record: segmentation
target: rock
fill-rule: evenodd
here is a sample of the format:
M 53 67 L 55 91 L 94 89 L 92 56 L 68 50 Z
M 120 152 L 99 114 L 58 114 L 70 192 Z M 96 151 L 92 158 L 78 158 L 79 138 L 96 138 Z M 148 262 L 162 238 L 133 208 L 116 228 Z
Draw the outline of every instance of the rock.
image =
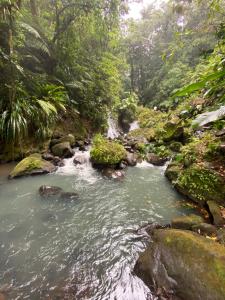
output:
M 218 242 L 224 245 L 225 247 L 225 228 L 220 228 L 217 232 L 217 238 Z
M 42 158 L 40 154 L 33 154 L 19 162 L 10 174 L 9 177 L 10 179 L 24 176 L 33 175 L 37 175 L 50 173 L 56 171 L 57 168 L 51 163 L 50 162 L 43 159 Z
M 56 166 L 63 166 L 64 164 L 61 158 L 57 156 L 55 156 L 49 153 L 44 153 L 42 156 L 42 158 L 46 160 L 51 162 L 52 163 Z
M 182 146 L 183 146 L 182 143 L 178 142 L 174 141 L 176 142 L 172 142 L 169 146 L 170 150 L 171 150 L 175 152 L 179 152 Z
M 125 160 L 129 166 L 135 166 L 137 164 L 137 160 L 138 158 L 136 154 L 127 152 L 127 155 Z
M 62 191 L 63 192 L 62 188 L 55 186 L 48 186 L 44 185 L 39 188 L 39 193 L 42 198 L 48 198 L 56 196 L 61 195 Z
M 187 196 L 201 206 L 204 206 L 206 203 L 206 201 L 214 201 L 221 205 L 225 205 L 225 182 L 224 178 L 216 171 L 211 169 L 205 165 L 193 164 L 188 168 L 180 171 L 177 180 L 173 182 L 176 189 L 182 194 Z
M 119 166 L 120 167 L 118 168 L 122 170 L 127 168 L 127 163 L 123 161 L 122 161 Z
M 223 128 L 223 129 L 216 132 L 215 135 L 217 137 L 221 137 L 225 135 L 225 128 Z
M 102 166 L 106 166 L 104 167 L 115 165 L 119 165 L 121 161 L 123 161 L 124 160 L 126 156 L 126 152 L 123 146 L 113 141 L 109 141 L 101 136 L 102 135 L 97 135 L 94 139 L 93 146 L 90 153 L 91 159 L 92 162 L 95 167 Z
M 57 156 L 61 157 L 62 158 L 67 158 L 72 157 L 74 153 L 71 147 L 70 148 L 70 143 L 68 142 L 62 142 L 64 143 L 55 144 L 57 145 L 53 146 L 51 150 L 54 155 Z
M 210 224 L 206 223 L 202 223 L 194 225 L 193 225 L 191 229 L 191 230 L 200 234 L 207 235 L 209 236 L 214 234 L 214 236 L 217 232 L 217 228 L 214 226 Z
M 168 142 L 174 140 L 178 140 L 182 138 L 184 131 L 184 129 L 182 125 L 181 124 L 180 120 L 175 120 L 177 121 L 172 121 L 168 122 L 163 126 L 163 130 L 159 133 L 158 134 L 162 140 Z
M 71 147 L 75 146 L 75 138 L 72 134 L 68 134 L 68 135 L 61 137 L 52 139 L 50 143 L 50 148 L 51 148 L 58 144 L 67 142 L 69 143 Z
M 222 216 L 220 207 L 219 206 L 218 204 L 213 201 L 207 201 L 208 208 L 211 215 L 212 215 L 213 221 L 214 224 L 220 226 L 220 225 L 224 225 L 225 224 L 225 220 Z
M 172 183 L 176 181 L 178 178 L 182 169 L 182 166 L 181 165 L 174 162 L 170 163 L 167 167 L 166 172 L 165 170 L 165 175 Z
M 225 106 L 221 106 L 218 110 L 207 112 L 201 114 L 192 122 L 192 126 L 195 128 L 199 128 L 212 123 L 223 118 L 225 115 Z
M 157 166 L 163 166 L 167 160 L 167 158 L 162 158 L 159 156 L 153 153 L 148 153 L 146 157 L 147 162 Z
M 123 171 L 119 170 L 115 170 L 112 168 L 106 168 L 102 170 L 102 175 L 108 178 L 113 179 L 120 179 L 124 177 L 125 175 Z
M 74 200 L 78 200 L 79 196 L 77 193 L 73 192 L 62 192 L 60 196 L 61 199 L 64 200 L 68 200 L 72 201 Z
M 204 222 L 204 219 L 200 216 L 192 214 L 191 215 L 185 216 L 180 216 L 173 219 L 172 218 L 171 224 L 172 228 L 179 229 L 191 230 L 192 228 L 192 226 L 200 224 Z
M 175 299 L 192 300 L 200 299 L 215 300 L 225 300 L 225 247 L 213 241 L 190 231 L 186 231 L 174 229 L 156 229 L 152 236 L 152 242 L 140 256 L 135 266 L 134 271 L 150 288 L 161 289 L 165 289 L 169 294 L 173 291 L 174 295 L 171 299 Z
M 81 154 L 80 155 L 76 155 L 73 161 L 74 164 L 77 165 L 81 165 L 87 163 L 87 157 Z

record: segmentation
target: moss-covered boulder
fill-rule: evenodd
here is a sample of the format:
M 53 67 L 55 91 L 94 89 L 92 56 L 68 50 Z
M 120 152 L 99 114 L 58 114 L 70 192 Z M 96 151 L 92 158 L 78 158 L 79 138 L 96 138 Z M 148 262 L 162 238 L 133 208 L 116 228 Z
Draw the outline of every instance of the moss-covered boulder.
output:
M 150 142 L 155 140 L 155 130 L 152 128 L 139 128 L 134 130 L 133 130 L 129 132 L 128 137 L 129 138 L 133 139 L 140 142 L 147 143 L 145 142 Z
M 194 300 L 198 299 L 217 300 L 221 300 L 225 299 L 225 247 L 220 244 L 190 231 L 174 229 L 159 229 L 153 231 L 152 241 L 143 254 L 141 254 L 135 266 L 135 273 L 152 289 L 153 285 L 157 291 L 166 291 L 167 294 L 174 293 L 173 299 Z
M 157 138 L 167 142 L 170 141 L 174 140 L 178 140 L 182 138 L 184 131 L 184 129 L 181 120 L 172 120 L 168 122 L 167 122 L 163 127 L 158 129 L 157 132 Z
M 126 158 L 126 151 L 123 146 L 118 143 L 111 141 L 108 140 L 104 138 L 100 135 L 96 135 L 93 141 L 93 146 L 90 154 L 92 163 L 96 166 L 100 165 L 101 166 L 110 166 L 119 164 L 120 162 Z
M 203 165 L 193 164 L 188 168 L 181 171 L 177 179 L 174 183 L 178 191 L 187 196 L 199 204 L 204 205 L 206 201 L 212 200 L 222 205 L 225 204 L 225 182 L 223 177 L 217 172 L 211 169 L 210 169 Z
M 180 163 L 173 162 L 171 163 L 167 166 L 166 172 L 165 170 L 165 176 L 173 183 L 177 181 L 175 180 L 177 180 L 179 176 L 181 171 L 182 171 L 182 165 L 178 164 Z
M 200 224 L 204 222 L 204 219 L 200 216 L 192 214 L 191 215 L 185 216 L 180 216 L 172 219 L 171 224 L 172 228 L 179 229 L 191 230 L 192 228 L 192 226 Z
M 62 158 L 67 158 L 72 157 L 74 153 L 71 147 L 69 142 L 63 142 L 58 144 L 57 144 L 52 147 L 51 150 L 54 155 Z
M 43 159 L 42 158 L 40 154 L 33 154 L 19 162 L 16 166 L 12 171 L 9 176 L 10 179 L 24 176 L 44 174 L 53 172 L 56 170 L 56 166 L 55 166 L 51 163 L 50 162 Z

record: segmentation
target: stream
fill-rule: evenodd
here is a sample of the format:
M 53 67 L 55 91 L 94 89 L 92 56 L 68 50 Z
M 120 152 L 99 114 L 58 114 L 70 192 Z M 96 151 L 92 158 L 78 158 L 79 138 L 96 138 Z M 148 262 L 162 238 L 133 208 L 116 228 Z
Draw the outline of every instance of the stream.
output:
M 73 166 L 73 158 L 65 160 L 65 166 L 58 169 L 56 173 L 44 176 L 29 177 L 8 181 L 6 168 L 1 172 L 0 181 L 0 279 L 1 286 L 7 286 L 9 299 L 94 299 L 143 300 L 153 298 L 141 280 L 132 274 L 132 270 L 139 253 L 145 249 L 148 238 L 143 230 L 137 231 L 139 227 L 154 221 L 165 223 L 169 222 L 173 216 L 182 215 L 191 212 L 182 203 L 182 199 L 171 187 L 163 175 L 164 168 L 154 167 L 144 162 L 132 168 L 128 168 L 125 177 L 122 181 L 115 181 L 103 178 L 97 171 L 93 169 L 89 161 L 89 152 L 83 152 L 87 162 L 79 166 Z M 77 191 L 80 199 L 73 202 L 64 201 L 57 199 L 41 199 L 38 193 L 38 188 L 43 184 L 60 186 L 66 191 Z M 83 154 L 77 150 L 75 156 Z

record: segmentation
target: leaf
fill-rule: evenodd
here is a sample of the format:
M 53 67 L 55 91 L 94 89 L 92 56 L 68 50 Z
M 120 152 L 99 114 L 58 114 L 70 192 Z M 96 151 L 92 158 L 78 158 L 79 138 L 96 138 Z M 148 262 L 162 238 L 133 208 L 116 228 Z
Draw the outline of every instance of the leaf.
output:
M 187 86 L 182 89 L 180 89 L 172 96 L 175 97 L 179 97 L 184 96 L 191 93 L 195 91 L 197 91 L 205 87 L 205 86 L 207 82 L 215 80 L 220 78 L 224 76 L 225 74 L 225 68 L 224 70 L 215 72 L 207 76 L 201 81 L 191 84 Z
M 52 113 L 57 114 L 57 110 L 56 110 L 55 106 L 48 102 L 41 100 L 37 100 L 38 103 L 43 110 L 48 116 Z

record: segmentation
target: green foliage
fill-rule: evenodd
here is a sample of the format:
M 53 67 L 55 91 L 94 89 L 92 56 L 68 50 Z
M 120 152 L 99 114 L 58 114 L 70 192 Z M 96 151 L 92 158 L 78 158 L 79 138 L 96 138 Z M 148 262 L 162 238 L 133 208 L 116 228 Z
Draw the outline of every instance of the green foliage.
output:
M 101 136 L 100 134 L 99 134 L 94 137 L 93 144 L 93 146 L 91 150 L 91 157 L 92 161 L 96 164 L 103 165 L 113 165 L 117 164 L 126 157 L 126 152 L 123 146 L 115 142 L 111 141 L 109 141 Z

